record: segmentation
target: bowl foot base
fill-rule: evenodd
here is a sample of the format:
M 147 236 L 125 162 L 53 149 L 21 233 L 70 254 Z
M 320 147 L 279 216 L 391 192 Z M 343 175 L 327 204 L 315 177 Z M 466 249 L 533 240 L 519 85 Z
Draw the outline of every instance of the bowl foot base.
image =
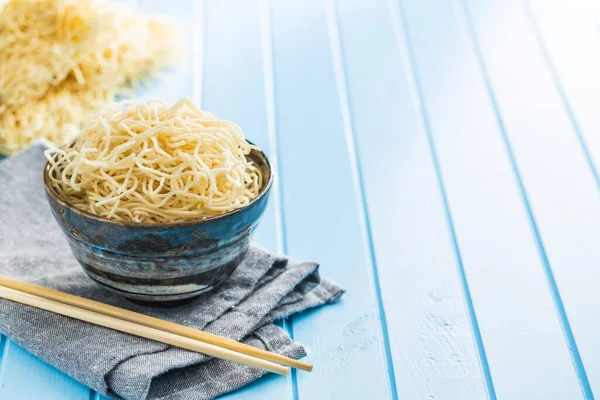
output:
M 200 296 L 195 296 L 189 298 L 167 301 L 151 301 L 124 297 L 129 301 L 134 304 L 142 306 L 150 307 L 165 308 L 172 308 L 187 304 L 192 302 Z

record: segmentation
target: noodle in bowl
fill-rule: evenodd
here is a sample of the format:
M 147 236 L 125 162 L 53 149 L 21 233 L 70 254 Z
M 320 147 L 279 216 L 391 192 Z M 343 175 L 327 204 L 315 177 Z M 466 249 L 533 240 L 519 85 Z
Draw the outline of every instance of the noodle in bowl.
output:
M 144 141 L 152 142 L 151 126 L 133 133 L 134 145 L 126 143 L 131 139 L 120 138 L 104 149 L 101 141 L 96 143 L 96 157 L 76 158 L 81 154 L 88 155 L 87 147 L 80 140 L 97 139 L 96 135 L 85 135 L 87 127 L 70 147 L 49 151 L 49 160 L 44 170 L 45 189 L 52 212 L 68 239 L 73 254 L 88 275 L 99 284 L 132 300 L 157 304 L 170 304 L 193 298 L 223 282 L 242 260 L 249 246 L 250 235 L 255 229 L 266 206 L 273 179 L 270 163 L 262 151 L 244 139 L 240 129 L 234 130 L 241 145 L 235 144 L 229 149 L 244 157 L 233 163 L 226 155 L 206 157 L 217 161 L 209 165 L 201 159 L 194 165 L 190 158 L 211 152 L 198 152 L 208 135 L 200 135 L 188 120 L 189 132 L 177 131 L 179 135 L 192 135 L 183 142 L 170 131 L 157 140 L 157 149 L 143 153 L 150 162 L 138 160 L 132 164 L 133 156 L 122 148 L 149 150 Z M 170 163 L 161 163 L 153 152 L 162 150 L 167 154 L 172 151 L 176 159 Z M 156 190 L 165 171 L 193 172 L 180 177 L 164 177 L 161 190 Z M 177 107 L 191 113 L 191 102 L 184 100 L 172 107 L 161 106 L 163 111 Z M 116 115 L 138 105 L 126 105 L 104 115 Z M 205 124 L 214 128 L 216 117 L 206 113 L 212 122 Z M 77 161 L 65 172 L 67 163 L 60 160 Z M 112 129 L 107 132 L 119 138 L 120 132 Z M 168 148 L 167 143 L 176 143 L 175 148 Z M 106 178 L 93 183 L 96 176 Z M 215 146 L 225 152 L 227 146 Z M 80 193 L 74 189 L 75 184 L 80 186 Z M 166 123 L 163 127 L 180 126 Z M 217 170 L 213 177 L 210 166 Z M 117 153 L 111 151 L 123 145 Z M 192 152 L 189 158 L 183 150 Z M 211 143 L 205 150 L 213 148 Z

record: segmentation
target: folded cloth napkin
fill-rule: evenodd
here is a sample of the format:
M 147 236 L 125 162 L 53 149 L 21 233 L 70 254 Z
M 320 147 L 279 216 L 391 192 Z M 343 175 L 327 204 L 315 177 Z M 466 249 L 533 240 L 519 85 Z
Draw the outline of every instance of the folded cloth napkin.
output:
M 258 248 L 251 248 L 247 256 L 226 282 L 187 305 L 166 309 L 138 306 L 98 286 L 86 276 L 72 255 L 66 240 L 52 216 L 46 202 L 42 179 L 45 144 L 37 141 L 26 150 L 0 163 L 0 274 L 31 282 L 203 330 L 295 358 L 303 357 L 306 353 L 301 345 L 293 342 L 285 331 L 272 322 L 307 309 L 336 301 L 344 293 L 341 288 L 319 276 L 317 264 L 312 262 L 296 262 Z M 24 348 L 84 384 L 109 397 L 129 399 L 209 399 L 231 391 L 255 380 L 265 373 L 259 370 L 133 336 L 4 300 L 0 300 L 0 331 Z

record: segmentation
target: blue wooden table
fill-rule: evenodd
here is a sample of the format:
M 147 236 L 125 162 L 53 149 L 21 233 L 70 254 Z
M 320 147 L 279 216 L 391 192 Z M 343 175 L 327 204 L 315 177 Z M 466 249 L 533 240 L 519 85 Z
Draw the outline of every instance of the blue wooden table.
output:
M 256 239 L 266 247 L 298 258 L 320 261 L 323 273 L 349 290 L 341 303 L 284 322 L 291 335 L 311 349 L 307 360 L 315 364 L 315 372 L 293 374 L 289 379 L 271 376 L 226 397 L 238 399 L 591 399 L 600 396 L 600 17 L 600 5 L 586 0 L 561 1 L 477 0 L 273 0 L 233 0 L 181 1 L 143 0 L 140 9 L 173 15 L 187 31 L 191 53 L 187 65 L 165 75 L 156 85 L 139 94 L 140 99 L 192 97 L 202 107 L 240 124 L 248 137 L 267 150 L 277 168 L 279 181 Z M 95 399 L 97 395 L 4 338 L 0 344 L 0 400 L 41 399 Z

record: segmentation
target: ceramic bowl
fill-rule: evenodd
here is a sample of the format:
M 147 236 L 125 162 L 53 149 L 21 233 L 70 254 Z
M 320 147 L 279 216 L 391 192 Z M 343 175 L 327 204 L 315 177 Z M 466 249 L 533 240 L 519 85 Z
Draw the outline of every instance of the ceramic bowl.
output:
M 73 254 L 88 276 L 102 286 L 135 302 L 166 306 L 173 305 L 189 300 L 215 287 L 227 279 L 243 258 L 249 246 L 250 236 L 256 228 L 266 206 L 273 179 L 273 172 L 265 153 L 253 149 L 249 157 L 260 170 L 265 178 L 259 195 L 244 207 L 218 216 L 176 223 L 149 223 L 121 222 L 97 216 L 79 209 L 69 204 L 57 194 L 50 184 L 48 163 L 44 169 L 44 182 L 47 196 L 53 215 L 66 235 Z

